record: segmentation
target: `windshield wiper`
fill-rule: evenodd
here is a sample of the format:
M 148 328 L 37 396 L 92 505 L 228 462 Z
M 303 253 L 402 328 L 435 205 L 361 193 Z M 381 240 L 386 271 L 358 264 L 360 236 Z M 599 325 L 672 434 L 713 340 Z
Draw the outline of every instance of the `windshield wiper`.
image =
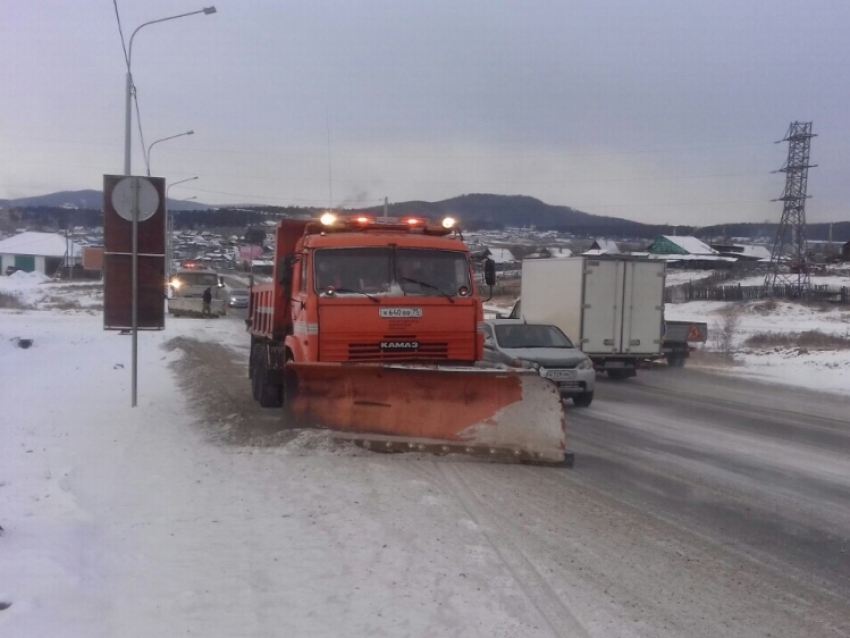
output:
M 440 294 L 448 299 L 452 303 L 456 302 L 453 297 L 445 292 L 435 285 L 419 280 L 406 277 L 400 277 L 400 280 L 403 281 L 412 283 L 428 288 L 432 289 L 436 291 Z
M 371 294 L 356 290 L 345 288 L 333 288 L 333 293 L 350 293 L 359 294 L 365 296 L 371 300 L 376 303 L 380 303 L 379 299 Z M 331 294 L 327 296 L 332 296 Z

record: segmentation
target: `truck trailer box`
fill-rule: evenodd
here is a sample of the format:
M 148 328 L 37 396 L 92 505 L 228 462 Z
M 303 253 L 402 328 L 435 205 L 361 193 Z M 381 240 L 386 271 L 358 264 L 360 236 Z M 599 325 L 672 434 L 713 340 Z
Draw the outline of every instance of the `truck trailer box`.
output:
M 612 367 L 632 367 L 638 359 L 659 357 L 662 350 L 665 262 L 627 258 L 604 258 L 576 257 L 563 259 L 530 259 L 523 262 L 521 286 L 521 317 L 528 321 L 553 324 L 559 327 L 589 355 L 594 358 L 598 368 L 606 368 L 605 359 L 611 359 Z

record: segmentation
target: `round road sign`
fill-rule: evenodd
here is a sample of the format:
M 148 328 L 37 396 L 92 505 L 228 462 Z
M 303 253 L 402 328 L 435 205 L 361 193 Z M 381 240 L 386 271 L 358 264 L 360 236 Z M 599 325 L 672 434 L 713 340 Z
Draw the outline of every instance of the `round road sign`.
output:
M 155 213 L 159 206 L 160 200 L 158 192 L 150 181 L 142 177 L 125 177 L 117 183 L 112 192 L 112 203 L 118 215 L 128 221 L 132 221 L 137 191 L 138 194 L 138 222 L 149 220 Z

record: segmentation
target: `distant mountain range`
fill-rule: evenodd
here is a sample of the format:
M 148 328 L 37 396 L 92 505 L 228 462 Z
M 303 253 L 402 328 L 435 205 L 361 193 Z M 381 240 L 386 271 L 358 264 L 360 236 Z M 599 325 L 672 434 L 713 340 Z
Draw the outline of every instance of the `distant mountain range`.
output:
M 414 201 L 389 204 L 389 216 L 421 215 L 436 219 L 449 215 L 457 217 L 466 229 L 501 229 L 507 227 L 534 227 L 540 230 L 555 230 L 576 235 L 626 239 L 651 239 L 660 235 L 695 235 L 701 238 L 746 238 L 772 241 L 777 231 L 777 223 L 734 223 L 700 227 L 647 224 L 620 218 L 595 215 L 566 206 L 550 205 L 532 197 L 485 194 L 469 194 L 436 202 Z M 285 216 L 316 215 L 319 209 L 302 207 L 278 207 L 243 205 L 217 208 L 193 201 L 168 200 L 168 209 L 175 212 L 175 223 L 191 228 L 224 227 L 241 227 Z M 0 201 L 0 207 L 18 210 L 24 219 L 36 219 L 41 223 L 54 223 L 60 225 L 70 211 L 78 210 L 73 223 L 84 224 L 100 218 L 103 199 L 101 191 L 85 190 L 60 192 L 42 196 Z M 808 238 L 814 240 L 829 240 L 830 224 L 808 224 Z M 833 241 L 844 243 L 850 239 L 850 221 L 832 224 Z M 360 209 L 378 215 L 383 214 L 383 207 Z
M 103 192 L 94 190 L 81 190 L 79 191 L 64 191 L 38 196 L 6 200 L 0 200 L 0 206 L 11 208 L 57 208 L 87 210 L 102 210 L 103 204 Z M 185 201 L 168 199 L 168 210 L 208 210 L 211 206 L 193 201 Z

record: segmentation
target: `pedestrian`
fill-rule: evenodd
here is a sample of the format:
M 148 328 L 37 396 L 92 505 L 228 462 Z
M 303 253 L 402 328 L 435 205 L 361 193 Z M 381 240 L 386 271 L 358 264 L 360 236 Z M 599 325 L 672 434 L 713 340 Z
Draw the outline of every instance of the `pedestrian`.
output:
M 202 317 L 212 317 L 211 308 L 212 295 L 210 286 L 203 291 L 202 302 Z

